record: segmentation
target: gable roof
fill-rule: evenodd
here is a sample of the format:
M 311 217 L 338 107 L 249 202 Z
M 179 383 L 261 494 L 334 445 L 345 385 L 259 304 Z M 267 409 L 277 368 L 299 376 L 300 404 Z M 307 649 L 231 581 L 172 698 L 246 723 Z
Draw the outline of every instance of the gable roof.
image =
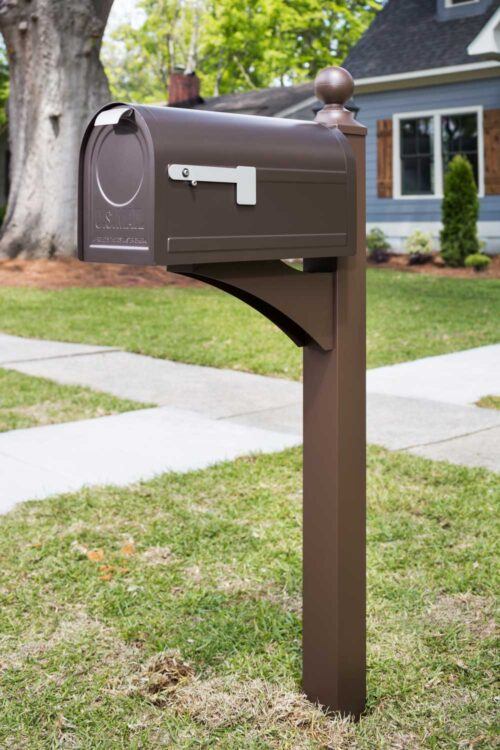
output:
M 474 55 L 489 59 L 500 59 L 500 6 L 468 47 L 468 54 Z
M 298 105 L 313 94 L 313 83 L 306 83 L 293 86 L 273 87 L 245 92 L 224 95 L 205 99 L 203 103 L 196 105 L 196 109 L 255 115 L 276 116 L 281 112 L 289 108 Z
M 467 51 L 467 47 L 479 33 L 498 7 L 496 2 L 488 6 L 483 13 L 471 17 L 437 20 L 436 0 L 389 0 L 383 9 L 379 12 L 370 26 L 348 55 L 343 64 L 350 71 L 354 78 L 370 78 L 414 71 L 460 65 L 473 62 L 478 58 L 471 58 Z

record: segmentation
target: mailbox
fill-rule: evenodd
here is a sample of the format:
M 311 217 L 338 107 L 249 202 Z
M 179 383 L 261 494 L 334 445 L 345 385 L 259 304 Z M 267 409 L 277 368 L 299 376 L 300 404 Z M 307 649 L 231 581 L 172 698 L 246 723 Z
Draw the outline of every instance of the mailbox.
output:
M 79 257 L 85 261 L 160 264 L 177 273 L 202 280 L 246 302 L 267 317 L 304 349 L 303 656 L 303 689 L 310 698 L 331 709 L 359 716 L 365 707 L 365 258 L 365 129 L 343 105 L 352 97 L 354 85 L 350 74 L 342 68 L 327 68 L 317 75 L 315 92 L 325 104 L 313 123 L 299 121 L 168 108 L 111 104 L 95 114 L 85 133 L 80 156 L 79 197 Z M 305 259 L 301 270 L 281 261 L 292 256 Z
M 356 247 L 355 200 L 355 165 L 349 142 L 342 132 L 318 123 L 161 107 L 112 104 L 104 108 L 92 118 L 84 137 L 80 157 L 79 226 L 79 258 L 89 261 L 171 265 L 236 261 L 259 261 L 294 257 L 317 258 L 353 255 Z

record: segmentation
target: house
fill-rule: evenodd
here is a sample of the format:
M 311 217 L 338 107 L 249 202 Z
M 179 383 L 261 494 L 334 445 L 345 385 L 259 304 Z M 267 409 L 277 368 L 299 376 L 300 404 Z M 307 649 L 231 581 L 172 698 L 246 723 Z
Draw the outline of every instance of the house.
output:
M 343 63 L 356 79 L 355 108 L 359 110 L 358 119 L 368 127 L 367 150 L 367 227 L 379 226 L 388 236 L 394 248 L 402 249 L 407 235 L 416 228 L 439 235 L 443 177 L 448 161 L 457 153 L 465 154 L 473 166 L 480 200 L 479 233 L 488 252 L 500 252 L 500 5 L 498 0 L 389 0 Z M 312 120 L 319 103 L 315 100 L 312 82 L 298 86 L 266 89 L 200 100 L 198 88 L 190 100 L 177 105 L 220 111 Z M 191 83 L 196 89 L 195 75 Z

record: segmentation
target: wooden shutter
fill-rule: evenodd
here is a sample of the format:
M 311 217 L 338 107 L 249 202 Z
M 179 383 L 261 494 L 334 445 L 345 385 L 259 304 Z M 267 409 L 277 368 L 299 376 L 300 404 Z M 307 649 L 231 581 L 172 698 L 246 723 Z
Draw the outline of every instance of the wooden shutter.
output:
M 500 109 L 484 110 L 484 151 L 485 173 L 485 193 L 488 195 L 500 195 Z
M 392 119 L 377 120 L 377 194 L 379 198 L 392 198 L 393 192 L 393 171 L 392 167 L 393 161 L 393 146 Z

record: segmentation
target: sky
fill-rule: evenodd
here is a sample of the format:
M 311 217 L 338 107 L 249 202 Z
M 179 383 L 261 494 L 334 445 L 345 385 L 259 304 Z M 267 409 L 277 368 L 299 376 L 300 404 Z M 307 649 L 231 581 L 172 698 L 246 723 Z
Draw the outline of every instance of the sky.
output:
M 139 25 L 143 15 L 141 11 L 137 8 L 138 0 L 114 0 L 106 28 L 104 38 L 106 39 L 113 30 L 122 23 L 127 21 L 131 21 L 133 25 Z

